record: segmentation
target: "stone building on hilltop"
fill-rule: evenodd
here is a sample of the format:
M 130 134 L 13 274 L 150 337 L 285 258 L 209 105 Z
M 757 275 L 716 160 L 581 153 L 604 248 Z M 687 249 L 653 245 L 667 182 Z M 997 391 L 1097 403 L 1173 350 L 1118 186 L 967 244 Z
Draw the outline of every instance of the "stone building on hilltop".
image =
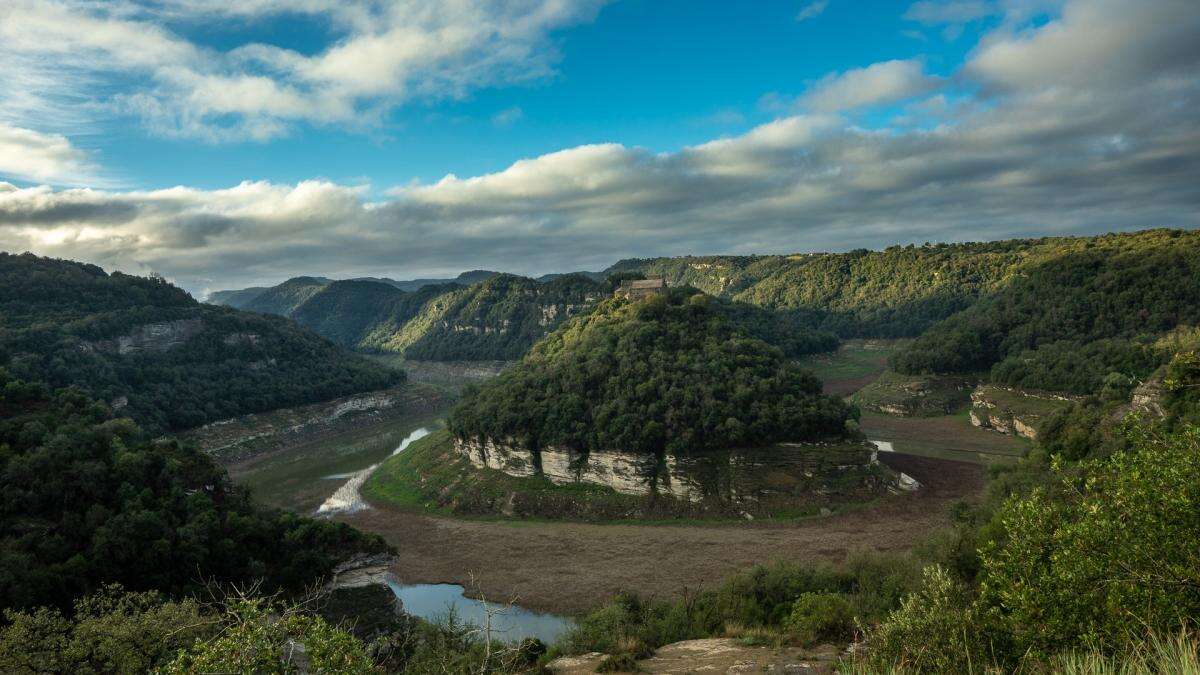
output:
M 617 295 L 630 299 L 638 299 L 654 295 L 660 295 L 665 294 L 667 286 L 664 279 L 660 278 L 636 280 L 622 280 L 620 287 L 617 291 Z

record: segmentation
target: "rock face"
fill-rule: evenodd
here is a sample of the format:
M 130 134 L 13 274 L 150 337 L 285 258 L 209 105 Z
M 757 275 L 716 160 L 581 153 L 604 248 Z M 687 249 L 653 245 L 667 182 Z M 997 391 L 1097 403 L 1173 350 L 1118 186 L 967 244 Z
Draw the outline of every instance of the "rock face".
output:
M 1137 386 L 1132 392 L 1131 405 L 1132 410 L 1141 413 L 1160 418 L 1165 417 L 1166 411 L 1161 404 L 1166 394 L 1162 382 L 1161 371 Z
M 1045 392 L 1034 392 L 981 384 L 971 395 L 970 421 L 974 426 L 993 430 L 1004 434 L 1015 435 L 1037 441 L 1040 426 L 1050 415 L 1070 404 L 1075 398 L 1064 395 Z
M 83 343 L 82 348 L 86 351 L 91 351 L 124 355 L 146 351 L 166 351 L 182 345 L 204 329 L 203 319 L 195 318 L 158 323 L 146 324 L 133 329 L 130 333 L 110 339 Z
M 710 498 L 733 504 L 751 504 L 771 495 L 793 492 L 820 492 L 824 481 L 832 476 L 872 466 L 872 449 L 866 445 L 854 443 L 825 444 L 821 443 L 785 444 L 772 448 L 711 453 L 695 456 L 666 455 L 661 462 L 653 456 L 616 451 L 582 453 L 569 448 L 550 446 L 533 453 L 512 439 L 502 441 L 455 438 L 455 449 L 476 467 L 497 470 L 516 477 L 542 476 L 558 485 L 587 484 L 609 487 L 618 493 L 637 496 L 662 495 L 689 502 L 699 502 Z
M 756 673 L 769 672 L 789 674 L 826 674 L 835 672 L 840 652 L 833 644 L 809 649 L 791 647 L 749 646 L 734 638 L 713 638 L 678 642 L 658 648 L 652 656 L 638 661 L 638 671 L 646 673 Z M 577 656 L 561 657 L 547 664 L 547 670 L 558 675 L 581 675 L 595 673 L 606 656 L 597 652 Z

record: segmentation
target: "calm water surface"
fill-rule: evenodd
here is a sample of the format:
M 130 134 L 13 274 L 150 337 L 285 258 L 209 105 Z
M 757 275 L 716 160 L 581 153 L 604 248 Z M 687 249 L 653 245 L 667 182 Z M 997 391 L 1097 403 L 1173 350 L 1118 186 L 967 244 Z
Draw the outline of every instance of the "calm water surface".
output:
M 526 638 L 537 638 L 550 645 L 574 626 L 573 621 L 557 615 L 537 613 L 517 606 L 504 606 L 465 597 L 463 586 L 451 584 L 428 584 L 406 585 L 390 580 L 389 585 L 397 597 L 402 601 L 405 612 L 429 620 L 444 619 L 452 610 L 460 621 L 477 626 L 484 626 L 489 608 L 493 613 L 491 624 L 494 639 L 513 642 Z

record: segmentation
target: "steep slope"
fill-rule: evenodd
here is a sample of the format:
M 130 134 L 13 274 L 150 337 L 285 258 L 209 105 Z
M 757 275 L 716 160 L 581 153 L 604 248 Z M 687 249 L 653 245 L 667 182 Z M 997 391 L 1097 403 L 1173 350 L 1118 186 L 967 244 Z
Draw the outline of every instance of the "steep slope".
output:
M 422 360 L 510 360 L 522 357 L 535 342 L 570 317 L 589 310 L 607 291 L 607 287 L 581 275 L 567 275 L 542 284 L 530 279 L 513 275 L 499 275 L 483 282 L 438 298 L 436 302 L 427 305 L 389 346 L 391 350 L 403 352 L 407 358 Z
M 330 283 L 329 279 L 317 277 L 295 277 L 269 289 L 254 297 L 241 308 L 245 310 L 282 316 L 288 316 L 305 301 L 317 293 Z
M 821 382 L 789 361 L 781 351 L 745 333 L 713 299 L 692 289 L 673 289 L 668 295 L 632 301 L 616 297 L 605 301 L 590 314 L 573 319 L 539 342 L 522 362 L 467 395 L 450 417 L 450 428 L 459 439 L 488 439 L 517 443 L 536 452 L 544 446 L 565 446 L 582 452 L 619 450 L 656 456 L 786 441 L 802 441 L 844 435 L 851 411 L 838 398 L 821 395 Z
M 77 386 L 134 419 L 152 432 L 185 428 L 241 414 L 318 401 L 395 384 L 403 379 L 403 373 L 381 369 L 284 319 L 198 303 L 184 292 L 160 279 L 106 273 L 96 266 L 35 256 L 0 254 L 0 365 L 22 380 L 44 382 L 53 387 Z
M 712 294 L 779 311 L 796 312 L 810 325 L 848 337 L 913 337 L 943 319 L 973 304 L 977 299 L 1006 285 L 1028 266 L 1053 255 L 1055 251 L 1078 239 L 1039 239 L 983 243 L 894 246 L 881 251 L 857 250 L 845 253 L 820 253 L 785 256 L 720 256 L 623 260 L 608 269 L 609 273 L 636 272 L 653 277 L 663 277 L 673 285 L 689 284 Z
M 356 347 L 372 328 L 391 315 L 397 303 L 408 294 L 391 285 L 373 281 L 360 280 L 356 281 L 335 281 L 323 287 L 299 305 L 290 315 L 296 322 L 345 347 Z
M 1156 230 L 1130 235 L 1112 235 L 1066 242 L 1050 257 L 1036 265 L 1026 266 L 1019 278 L 965 310 L 938 324 L 893 358 L 893 366 L 902 373 L 961 373 L 990 371 L 991 379 L 999 384 L 1086 394 L 1098 393 L 1110 373 L 1141 379 L 1160 365 L 1158 352 L 1152 348 L 1153 339 L 1181 325 L 1200 326 L 1200 232 Z
M 250 287 L 245 289 L 216 291 L 209 294 L 205 301 L 211 304 L 228 306 L 239 309 L 243 308 L 259 296 L 270 289 L 270 287 Z
M 316 521 L 253 505 L 245 491 L 234 487 L 222 469 L 209 456 L 173 440 L 150 442 L 130 420 L 113 420 L 108 408 L 75 389 L 54 390 L 42 384 L 18 380 L 0 368 L 0 505 L 0 610 L 48 605 L 66 610 L 76 598 L 116 582 L 131 590 L 157 590 L 171 596 L 198 593 L 210 583 L 247 585 L 262 582 L 264 589 L 301 592 L 330 573 L 335 564 L 357 553 L 387 551 L 380 539 L 328 521 Z

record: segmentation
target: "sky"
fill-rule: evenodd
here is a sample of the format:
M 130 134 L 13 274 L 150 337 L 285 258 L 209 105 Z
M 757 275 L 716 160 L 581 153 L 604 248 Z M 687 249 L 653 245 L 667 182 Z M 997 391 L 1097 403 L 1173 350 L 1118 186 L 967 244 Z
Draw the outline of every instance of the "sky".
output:
M 603 268 L 623 257 L 801 252 L 1200 225 L 1200 14 L 1193 0 L 493 0 L 5 0 L 0 10 L 0 249 L 82 260 L 136 274 L 160 273 L 201 297 L 211 290 L 277 283 L 295 275 L 428 277 L 481 268 L 528 274 Z

